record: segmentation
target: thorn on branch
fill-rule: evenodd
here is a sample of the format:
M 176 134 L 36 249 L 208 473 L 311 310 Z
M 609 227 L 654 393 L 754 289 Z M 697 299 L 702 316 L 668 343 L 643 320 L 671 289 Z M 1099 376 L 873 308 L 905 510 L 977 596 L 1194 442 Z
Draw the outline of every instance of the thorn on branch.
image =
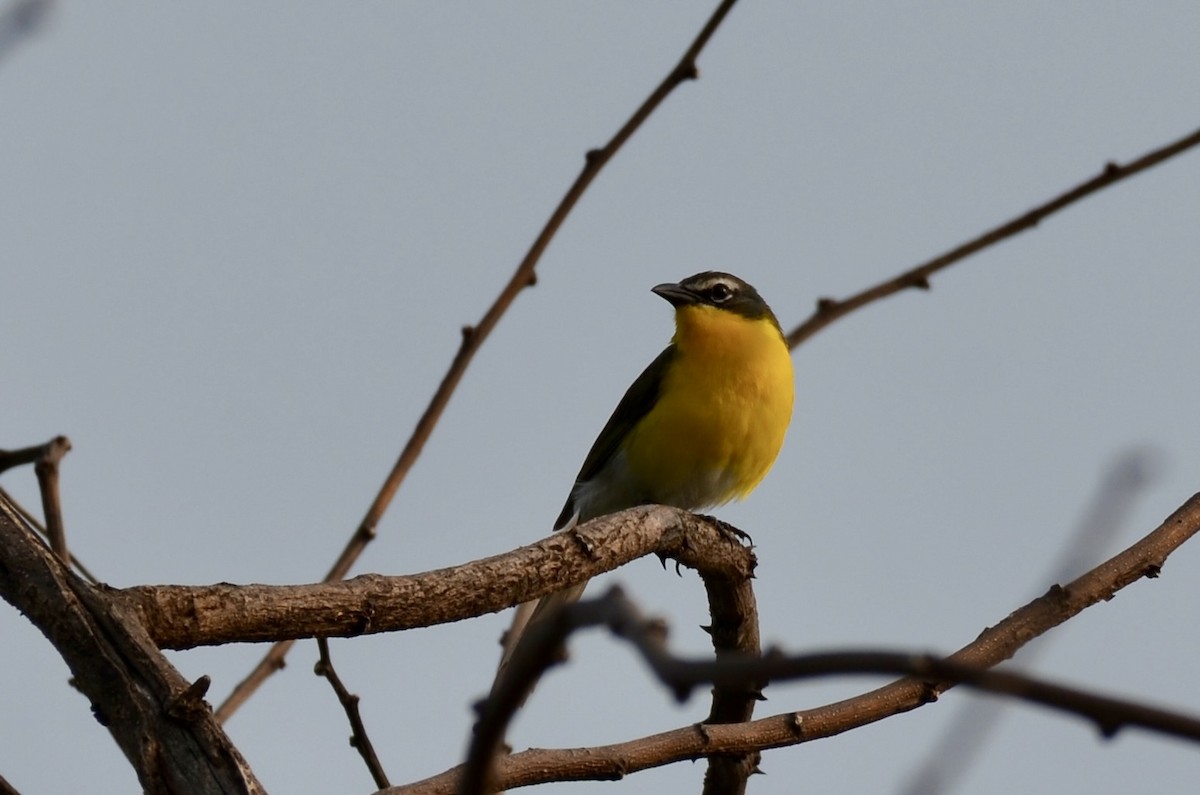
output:
M 817 299 L 816 305 L 818 314 L 822 314 L 834 312 L 838 307 L 840 302 L 835 299 L 827 297 L 821 297 Z
M 1146 568 L 1144 575 L 1146 578 L 1155 579 L 1160 576 L 1162 568 L 1160 564 L 1149 564 Z
M 460 330 L 464 344 L 469 343 L 472 339 L 476 331 L 475 326 L 468 324 L 464 324 Z
M 101 707 L 93 702 L 90 705 L 90 709 L 96 722 L 103 727 L 108 728 L 110 725 L 110 721 L 106 714 Z
M 596 167 L 602 160 L 604 154 L 604 150 L 600 148 L 594 148 L 589 150 L 585 154 L 585 162 L 588 167 Z
M 927 276 L 923 275 L 916 275 L 910 281 L 910 286 L 924 291 L 928 291 L 932 288 L 930 282 Z
M 538 282 L 538 277 L 536 271 L 532 270 L 530 271 L 525 287 L 530 288 L 536 286 Z
M 173 719 L 182 722 L 195 722 L 207 715 L 209 709 L 204 700 L 212 681 L 209 676 L 203 675 L 186 688 L 173 696 L 165 706 L 165 713 Z

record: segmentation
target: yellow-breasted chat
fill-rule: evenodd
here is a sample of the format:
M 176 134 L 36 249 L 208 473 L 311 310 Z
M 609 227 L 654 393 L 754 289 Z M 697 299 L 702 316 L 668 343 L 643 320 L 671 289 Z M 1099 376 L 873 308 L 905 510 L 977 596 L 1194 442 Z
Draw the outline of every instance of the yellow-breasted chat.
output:
M 675 307 L 675 333 L 670 343 L 629 387 L 588 453 L 554 528 L 561 532 L 589 519 L 643 504 L 660 504 L 691 510 L 711 507 L 747 496 L 767 474 L 781 448 L 792 413 L 794 386 L 790 353 L 778 321 L 754 287 L 732 274 L 708 271 L 652 288 Z M 585 583 L 519 606 L 505 641 L 500 670 L 505 667 L 527 625 L 581 596 Z

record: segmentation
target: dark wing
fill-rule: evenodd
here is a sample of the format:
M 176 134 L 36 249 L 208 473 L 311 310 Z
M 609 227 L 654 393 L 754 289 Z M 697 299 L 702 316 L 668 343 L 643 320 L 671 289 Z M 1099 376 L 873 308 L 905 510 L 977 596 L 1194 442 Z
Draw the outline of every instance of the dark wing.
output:
M 627 390 L 593 444 L 575 480 L 576 484 L 586 482 L 596 476 L 614 456 L 628 433 L 654 406 L 658 400 L 664 376 L 677 352 L 672 343 L 666 347 L 644 370 Z M 574 487 L 555 523 L 554 529 L 559 530 L 567 524 L 575 513 L 574 492 Z

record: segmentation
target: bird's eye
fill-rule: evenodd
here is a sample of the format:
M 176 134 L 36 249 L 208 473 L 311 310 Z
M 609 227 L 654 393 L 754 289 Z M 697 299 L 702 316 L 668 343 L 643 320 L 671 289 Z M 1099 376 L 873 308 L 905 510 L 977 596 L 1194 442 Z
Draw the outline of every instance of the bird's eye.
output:
M 709 289 L 709 297 L 716 303 L 720 303 L 729 299 L 733 294 L 732 288 L 724 282 L 718 282 Z

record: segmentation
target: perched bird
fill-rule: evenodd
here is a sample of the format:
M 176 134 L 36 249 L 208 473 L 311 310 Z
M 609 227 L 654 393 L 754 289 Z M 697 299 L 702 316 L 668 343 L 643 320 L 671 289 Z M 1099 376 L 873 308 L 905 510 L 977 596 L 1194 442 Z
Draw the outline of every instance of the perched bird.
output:
M 651 290 L 675 306 L 675 333 L 671 342 L 630 386 L 590 449 L 553 529 L 563 532 L 584 521 L 641 504 L 660 504 L 691 510 L 715 506 L 747 496 L 768 473 L 782 445 L 793 409 L 793 370 L 789 350 L 776 317 L 755 289 L 735 275 L 705 271 L 675 283 L 660 284 Z M 586 582 L 519 606 L 506 637 L 497 682 L 527 626 L 582 595 Z

